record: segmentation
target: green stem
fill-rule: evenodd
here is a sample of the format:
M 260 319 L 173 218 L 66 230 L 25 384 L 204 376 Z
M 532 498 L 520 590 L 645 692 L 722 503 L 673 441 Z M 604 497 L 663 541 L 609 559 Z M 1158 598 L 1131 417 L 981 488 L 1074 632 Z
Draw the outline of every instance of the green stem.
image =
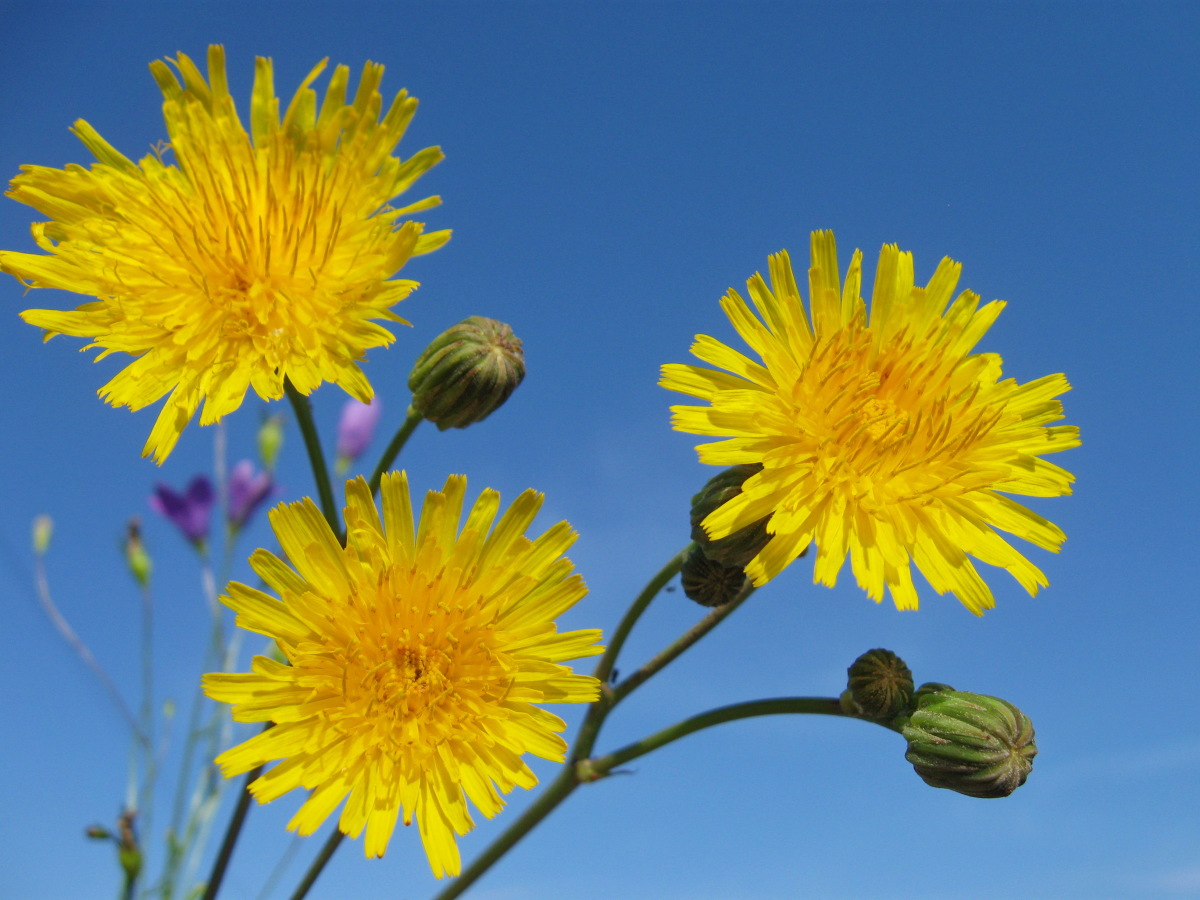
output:
M 689 544 L 669 560 L 650 581 L 630 606 L 615 630 L 593 674 L 601 683 L 601 697 L 590 705 L 570 755 L 556 779 L 545 788 L 530 807 L 491 844 L 452 882 L 434 900 L 450 900 L 461 895 L 499 859 L 526 835 L 580 784 L 579 761 L 590 753 L 604 721 L 615 704 L 613 691 L 607 683 L 613 671 L 617 657 L 633 627 L 652 601 L 679 571 L 692 545 Z
M 689 543 L 666 563 L 662 568 L 650 581 L 628 609 L 607 643 L 606 649 L 593 673 L 602 683 L 607 684 L 610 679 L 617 657 L 634 626 L 651 602 L 680 570 L 694 543 Z
M 317 857 L 313 862 L 293 894 L 290 900 L 303 900 L 329 860 L 340 845 L 345 836 L 337 826 L 326 841 Z
M 617 767 L 695 732 L 721 724 L 751 717 L 785 714 L 815 714 L 857 718 L 843 710 L 838 698 L 804 697 L 787 697 L 744 702 L 711 710 L 681 721 L 604 756 L 582 761 L 578 767 L 581 780 L 591 782 L 608 776 Z M 885 727 L 890 727 L 885 723 L 877 722 Z
M 735 611 L 756 590 L 748 580 L 740 593 L 731 601 L 714 609 L 703 619 L 652 658 L 632 674 L 613 688 L 611 705 L 614 706 L 630 693 L 696 643 Z
M 259 766 L 248 773 L 244 781 L 237 804 L 214 863 L 201 900 L 212 900 L 216 897 L 246 816 L 251 798 L 249 786 L 261 773 L 263 767 Z
M 452 900 L 462 894 L 500 858 L 538 824 L 581 783 L 574 765 L 567 765 L 560 772 L 556 779 L 547 786 L 530 807 L 452 882 L 436 896 L 433 900 Z
M 383 475 L 388 471 L 403 448 L 408 439 L 424 418 L 410 405 L 406 413 L 406 418 L 383 453 L 370 478 L 369 486 L 373 496 L 378 493 Z
M 292 404 L 305 445 L 313 472 L 322 511 L 334 534 L 341 534 L 341 528 L 339 514 L 332 490 L 328 469 L 312 413 L 312 408 L 308 398 L 298 392 L 289 379 L 285 379 L 285 391 Z

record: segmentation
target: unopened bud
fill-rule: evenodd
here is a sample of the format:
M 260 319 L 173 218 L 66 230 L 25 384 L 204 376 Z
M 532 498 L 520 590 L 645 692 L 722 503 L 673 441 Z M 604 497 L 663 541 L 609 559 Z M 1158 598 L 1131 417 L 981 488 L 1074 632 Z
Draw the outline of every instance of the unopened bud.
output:
M 988 798 L 1008 796 L 1026 781 L 1037 752 L 1032 723 L 1019 709 L 1002 699 L 971 693 L 947 690 L 924 693 L 902 732 L 909 744 L 906 758 L 925 782 L 934 787 L 949 789 L 970 796 Z
M 691 538 L 698 543 L 708 557 L 726 566 L 744 568 L 768 543 L 771 536 L 767 531 L 768 517 L 717 540 L 711 539 L 702 525 L 703 519 L 741 493 L 743 484 L 747 479 L 761 471 L 763 467 L 759 464 L 731 466 L 711 478 L 693 498 L 690 518 L 691 524 Z
M 32 530 L 33 547 L 36 555 L 43 556 L 47 552 L 53 532 L 53 520 L 47 515 L 43 514 L 35 517 Z
M 690 550 L 681 569 L 681 582 L 685 595 L 702 606 L 715 607 L 725 605 L 737 597 L 747 583 L 743 569 L 724 565 L 707 557 L 698 544 Z
M 144 588 L 148 586 L 152 568 L 152 563 L 141 537 L 140 532 L 140 520 L 134 516 L 128 523 L 124 547 L 125 557 L 130 570 L 140 587 Z
M 85 830 L 85 836 L 90 839 L 97 840 L 108 840 L 113 838 L 112 833 L 102 826 L 98 825 L 90 825 Z
M 257 435 L 257 442 L 258 450 L 263 466 L 269 471 L 273 470 L 284 441 L 284 418 L 280 413 L 264 419 Z
M 859 715 L 874 719 L 891 719 L 911 708 L 914 689 L 914 683 L 910 669 L 897 655 L 888 650 L 879 648 L 869 651 L 858 658 L 848 669 L 848 693 L 859 710 Z
M 412 407 L 419 414 L 437 425 L 439 429 L 464 428 L 485 418 L 502 405 L 521 382 L 525 374 L 522 344 L 508 325 L 485 317 L 471 316 L 439 335 L 416 360 L 408 382 L 413 394 Z

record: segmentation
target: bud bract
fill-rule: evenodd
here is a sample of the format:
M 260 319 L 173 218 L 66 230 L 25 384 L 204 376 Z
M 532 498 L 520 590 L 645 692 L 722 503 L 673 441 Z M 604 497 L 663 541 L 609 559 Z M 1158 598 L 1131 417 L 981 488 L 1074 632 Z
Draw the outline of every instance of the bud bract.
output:
M 988 798 L 1008 796 L 1026 781 L 1037 752 L 1032 723 L 1018 708 L 999 698 L 964 692 L 945 690 L 922 693 L 916 709 L 901 730 L 908 743 L 907 759 L 927 784 L 975 797 Z
M 692 600 L 706 607 L 718 607 L 730 602 L 739 594 L 746 584 L 746 577 L 743 569 L 724 565 L 709 558 L 697 544 L 691 548 L 681 569 L 681 581 L 684 593 Z
M 767 530 L 768 517 L 720 539 L 712 540 L 702 525 L 703 520 L 710 514 L 741 493 L 743 483 L 750 477 L 761 471 L 763 467 L 757 463 L 730 467 L 712 477 L 693 498 L 690 518 L 691 524 L 691 537 L 703 550 L 708 557 L 726 566 L 744 568 L 766 545 L 771 537 Z
M 485 418 L 503 404 L 524 378 L 525 372 L 522 344 L 508 325 L 485 317 L 471 316 L 439 335 L 418 358 L 409 377 L 409 386 L 413 393 L 412 407 L 419 414 L 442 429 L 464 428 Z
M 914 688 L 914 684 L 910 668 L 897 655 L 888 650 L 880 648 L 869 651 L 858 658 L 848 669 L 848 692 L 860 711 L 859 715 L 875 719 L 891 719 L 911 709 Z

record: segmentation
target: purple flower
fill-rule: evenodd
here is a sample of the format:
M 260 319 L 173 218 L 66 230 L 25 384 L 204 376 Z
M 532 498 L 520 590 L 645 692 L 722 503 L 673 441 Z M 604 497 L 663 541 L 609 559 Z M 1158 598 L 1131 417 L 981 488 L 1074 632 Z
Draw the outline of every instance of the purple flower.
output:
M 235 465 L 231 472 L 228 487 L 228 525 L 235 532 L 243 527 L 257 508 L 272 492 L 274 487 L 271 475 L 266 471 L 256 473 L 253 464 L 250 460 L 242 460 Z
M 196 475 L 188 485 L 184 493 L 180 494 L 162 483 L 158 484 L 149 499 L 150 507 L 174 523 L 188 540 L 198 546 L 202 546 L 208 535 L 210 515 L 215 499 L 213 488 L 206 475 Z
M 338 469 L 342 472 L 365 451 L 372 438 L 382 412 L 382 406 L 377 397 L 367 404 L 352 398 L 344 405 L 338 427 L 337 444 Z

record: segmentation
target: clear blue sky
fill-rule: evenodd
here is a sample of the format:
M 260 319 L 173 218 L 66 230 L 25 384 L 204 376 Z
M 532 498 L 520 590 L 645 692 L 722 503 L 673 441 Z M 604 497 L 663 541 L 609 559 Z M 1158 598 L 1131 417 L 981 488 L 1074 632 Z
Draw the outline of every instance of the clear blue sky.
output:
M 1197 7 L 1181 3 L 828 4 L 312 3 L 100 5 L 5 3 L 0 76 L 0 172 L 89 160 L 67 127 L 80 116 L 135 159 L 165 136 L 150 60 L 225 43 L 234 93 L 245 111 L 256 54 L 274 57 L 278 92 L 286 96 L 316 61 L 386 64 L 385 90 L 407 87 L 422 103 L 402 152 L 440 143 L 448 158 L 420 183 L 445 201 L 426 221 L 456 231 L 450 245 L 405 270 L 424 284 L 398 311 L 415 324 L 366 366 L 394 427 L 407 401 L 403 385 L 414 354 L 439 331 L 471 313 L 507 320 L 526 344 L 529 378 L 501 413 L 465 433 L 419 429 L 403 460 L 420 490 L 456 471 L 511 498 L 529 485 L 547 493 L 543 524 L 567 518 L 582 534 L 571 556 L 593 590 L 567 624 L 611 628 L 637 589 L 686 539 L 687 499 L 712 472 L 696 463 L 693 438 L 668 430 L 670 394 L 655 386 L 660 363 L 683 360 L 694 333 L 734 340 L 716 302 L 785 246 L 804 261 L 810 229 L 834 228 L 845 260 L 857 245 L 871 261 L 885 241 L 913 251 L 922 281 L 944 254 L 964 262 L 963 285 L 1010 304 L 984 342 L 1020 382 L 1063 370 L 1075 386 L 1064 402 L 1084 446 L 1056 459 L 1078 475 L 1075 497 L 1033 503 L 1070 536 L 1060 556 L 1029 550 L 1052 584 L 1033 600 L 1006 577 L 992 578 L 999 606 L 981 620 L 925 589 L 917 614 L 869 603 L 846 573 L 835 591 L 811 585 L 811 562 L 802 560 L 609 720 L 601 752 L 711 706 L 766 696 L 839 693 L 847 663 L 872 646 L 895 649 L 923 679 L 1011 699 L 1035 720 L 1041 751 L 1029 782 L 1009 800 L 980 801 L 925 787 L 905 761 L 900 737 L 858 722 L 777 717 L 723 726 L 635 762 L 634 773 L 582 789 L 475 888 L 479 900 L 650 898 L 1167 898 L 1200 896 L 1200 728 L 1192 708 L 1197 680 L 1197 262 Z M 29 521 L 44 511 L 58 523 L 49 562 L 56 600 L 117 681 L 137 697 L 137 596 L 115 548 L 126 519 L 140 513 L 157 567 L 160 699 L 190 697 L 205 619 L 195 565 L 181 539 L 145 505 L 156 479 L 180 486 L 211 463 L 213 429 L 190 428 L 162 470 L 137 456 L 154 416 L 106 408 L 94 393 L 122 362 L 92 363 L 68 337 L 46 344 L 16 314 L 27 306 L 76 306 L 75 296 L 23 293 L 12 279 L 0 284 L 9 327 L 0 330 L 5 391 L 0 572 L 3 743 L 0 898 L 43 900 L 113 896 L 117 882 L 110 850 L 80 837 L 85 824 L 113 819 L 123 796 L 127 742 L 113 707 L 39 612 L 30 586 Z M 385 860 L 366 862 L 357 843 L 344 845 L 310 897 L 423 898 L 435 892 L 415 833 L 398 833 Z M 291 837 L 282 832 L 299 796 L 254 809 L 224 896 L 253 898 Z M 622 667 L 633 666 L 699 616 L 679 593 L 664 595 L 631 640 Z M 0 248 L 32 251 L 29 208 L 0 201 Z M 281 477 L 287 499 L 312 491 L 298 436 L 290 424 Z M 262 404 L 250 401 L 228 424 L 231 458 L 249 455 Z M 532 796 L 516 793 L 507 812 L 460 842 L 470 860 Z M 313 398 L 328 443 L 345 395 L 327 384 Z M 276 897 L 288 892 L 320 839 L 305 844 Z M 260 517 L 238 554 L 271 540 Z

